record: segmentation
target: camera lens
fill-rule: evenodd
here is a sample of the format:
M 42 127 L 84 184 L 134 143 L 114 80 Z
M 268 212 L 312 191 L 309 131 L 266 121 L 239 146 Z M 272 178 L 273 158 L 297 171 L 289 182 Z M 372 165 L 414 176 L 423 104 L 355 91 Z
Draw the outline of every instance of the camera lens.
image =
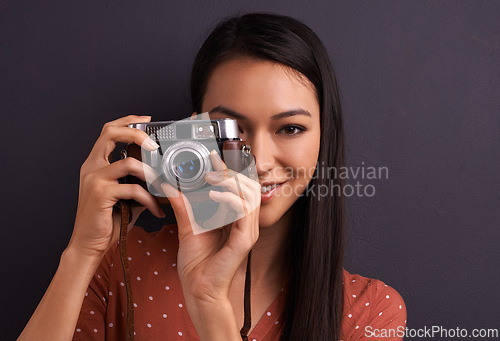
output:
M 206 146 L 196 141 L 186 140 L 182 140 L 170 145 L 165 151 L 162 160 L 162 170 L 166 180 L 173 185 L 180 186 L 181 191 L 195 191 L 205 186 L 206 182 L 204 178 L 204 173 L 210 170 L 211 163 L 207 162 L 210 158 L 210 152 Z
M 182 151 L 175 156 L 172 162 L 174 174 L 180 179 L 187 181 L 192 181 L 195 176 L 199 173 L 200 169 L 200 162 L 198 157 L 193 152 L 189 151 Z

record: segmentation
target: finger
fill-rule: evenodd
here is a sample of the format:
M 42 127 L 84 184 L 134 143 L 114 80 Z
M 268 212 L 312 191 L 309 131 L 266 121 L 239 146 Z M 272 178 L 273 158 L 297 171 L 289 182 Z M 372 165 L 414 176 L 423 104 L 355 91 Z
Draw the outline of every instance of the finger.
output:
M 148 165 L 132 157 L 130 157 L 118 161 L 106 167 L 100 169 L 93 174 L 93 176 L 110 181 L 115 181 L 128 175 L 134 176 L 143 181 L 150 183 L 155 188 L 157 192 L 162 193 L 161 185 L 163 178 L 157 174 L 155 170 Z
M 218 153 L 214 150 L 213 149 L 210 153 L 211 160 L 214 170 L 219 171 L 227 170 L 227 167 L 220 157 Z
M 257 209 L 255 211 L 237 220 L 237 224 L 232 224 L 229 232 L 229 236 L 224 246 L 214 257 L 223 259 L 230 263 L 228 260 L 235 259 L 240 259 L 237 257 L 245 257 L 255 244 L 259 237 L 259 213 Z M 241 261 L 234 265 L 237 268 Z
M 228 169 L 227 173 L 228 175 L 227 179 L 225 172 L 206 172 L 205 177 L 206 181 L 210 184 L 214 186 L 218 186 L 226 188 L 231 192 L 241 197 L 245 194 L 247 196 L 252 196 L 253 191 L 251 187 L 249 187 L 239 180 L 242 176 L 237 173 Z M 260 189 L 259 194 L 260 196 Z
M 192 120 L 210 120 L 210 117 L 208 112 L 204 112 L 199 114 L 200 113 L 194 112 L 193 112 L 189 119 Z
M 139 115 L 127 115 L 129 116 L 122 117 L 113 121 L 108 122 L 104 125 L 102 130 L 103 130 L 108 126 L 128 126 L 128 125 L 133 123 L 150 122 L 151 120 L 151 116 L 145 115 L 137 116 Z M 108 162 L 111 163 L 113 162 L 112 154 L 111 152 L 108 156 Z
M 143 162 L 132 157 L 127 157 L 126 159 L 120 160 L 118 164 L 116 165 L 118 169 L 116 171 L 112 170 L 110 172 L 115 172 L 111 177 L 111 179 L 117 179 L 123 177 L 127 175 L 132 175 L 149 184 L 159 193 L 163 192 L 161 185 L 164 180 L 162 176 L 157 173 L 157 171 L 147 164 Z M 109 166 L 104 169 L 109 169 L 112 165 Z M 125 164 L 122 168 L 120 163 Z M 128 172 L 124 175 L 123 175 L 126 170 Z M 118 175 L 118 177 L 114 177 Z
M 116 180 L 124 177 L 128 175 L 134 176 L 144 181 L 151 182 L 152 180 L 156 180 L 161 177 L 157 175 L 156 171 L 146 164 L 132 157 L 127 157 L 127 158 L 117 161 L 106 167 L 100 169 L 93 174 L 96 176 L 101 177 L 107 180 Z M 161 192 L 161 187 L 158 186 Z
M 214 201 L 227 203 L 232 208 L 236 211 L 242 215 L 238 217 L 238 219 L 248 214 L 256 208 L 256 205 L 251 205 L 249 200 L 248 200 L 243 196 L 239 196 L 233 193 L 229 192 L 221 192 L 210 190 L 209 195 Z
M 111 184 L 109 188 L 109 193 L 111 193 L 114 200 L 118 201 L 120 199 L 131 199 L 136 201 L 144 206 L 151 211 L 152 214 L 160 218 L 166 217 L 160 206 L 158 202 L 152 195 L 139 185 L 135 184 Z
M 232 170 L 228 169 L 227 171 L 209 172 L 206 173 L 205 176 L 206 181 L 215 186 L 220 186 L 227 187 L 232 193 L 240 194 L 240 190 L 242 190 L 246 193 L 255 193 L 255 196 L 260 198 L 261 188 L 260 183 Z
M 175 215 L 178 227 L 179 233 L 179 241 L 185 236 L 192 233 L 193 224 L 195 224 L 195 221 L 191 205 L 188 200 L 183 194 L 168 183 L 163 183 L 161 186 L 164 192 L 167 196 L 169 200 Z
M 104 129 L 101 135 L 96 142 L 89 157 L 99 160 L 104 159 L 107 163 L 109 154 L 114 150 L 117 142 L 128 143 L 134 143 L 150 151 L 158 149 L 156 142 L 152 141 L 146 133 L 138 129 L 126 127 L 109 126 Z
M 150 122 L 151 120 L 151 116 L 128 115 L 120 118 L 113 121 L 108 122 L 104 124 L 103 129 L 108 126 L 112 126 L 125 127 L 133 123 Z
M 113 121 L 108 122 L 104 124 L 101 132 L 101 136 L 102 136 L 104 131 L 110 127 L 126 127 L 130 124 L 135 123 L 146 122 L 150 122 L 151 120 L 151 116 L 147 116 L 127 115 L 129 116 L 122 117 Z M 111 157 L 111 153 L 110 153 L 105 156 L 108 158 L 108 163 L 112 163 Z M 94 148 L 92 150 L 96 149 L 94 144 Z M 92 151 L 91 153 L 91 157 L 93 155 Z

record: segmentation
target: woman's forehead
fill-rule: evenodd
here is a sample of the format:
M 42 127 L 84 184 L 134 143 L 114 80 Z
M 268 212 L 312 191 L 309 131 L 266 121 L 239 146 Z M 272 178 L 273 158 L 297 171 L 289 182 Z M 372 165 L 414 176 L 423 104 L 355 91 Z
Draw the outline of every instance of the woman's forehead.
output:
M 203 102 L 203 111 L 212 111 L 215 107 L 222 106 L 237 111 L 247 111 L 251 109 L 262 109 L 274 115 L 278 113 L 294 110 L 309 111 L 313 116 L 319 109 L 315 88 L 307 78 L 295 70 L 275 62 L 252 58 L 240 58 L 230 60 L 220 64 L 213 72 L 208 82 Z
M 303 85 L 311 89 L 311 91 L 316 92 L 315 86 L 313 84 L 306 76 L 297 70 L 291 67 L 275 61 L 251 56 L 241 55 L 226 60 L 217 65 L 210 76 L 213 76 L 215 72 L 222 73 L 227 72 L 234 73 L 243 71 L 246 69 L 256 70 L 256 66 L 266 67 L 271 68 L 287 75 L 293 79 L 293 81 L 299 81 Z

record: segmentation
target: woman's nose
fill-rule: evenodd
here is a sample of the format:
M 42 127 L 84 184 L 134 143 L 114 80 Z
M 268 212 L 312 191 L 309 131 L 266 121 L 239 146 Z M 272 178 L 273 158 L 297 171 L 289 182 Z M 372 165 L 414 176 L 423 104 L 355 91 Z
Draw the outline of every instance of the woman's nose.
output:
M 247 143 L 251 146 L 251 153 L 255 156 L 256 168 L 259 177 L 263 176 L 271 170 L 275 165 L 275 161 L 273 147 L 271 142 L 262 134 L 258 135 L 254 135 L 252 139 L 247 139 Z

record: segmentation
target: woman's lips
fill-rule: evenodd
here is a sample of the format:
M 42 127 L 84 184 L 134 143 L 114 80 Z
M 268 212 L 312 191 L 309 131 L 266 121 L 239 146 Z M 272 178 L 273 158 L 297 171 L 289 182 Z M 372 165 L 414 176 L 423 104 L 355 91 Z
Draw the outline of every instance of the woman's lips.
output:
M 266 202 L 272 199 L 272 198 L 274 194 L 286 181 L 285 182 L 278 184 L 272 188 L 264 193 L 261 192 L 261 202 Z

